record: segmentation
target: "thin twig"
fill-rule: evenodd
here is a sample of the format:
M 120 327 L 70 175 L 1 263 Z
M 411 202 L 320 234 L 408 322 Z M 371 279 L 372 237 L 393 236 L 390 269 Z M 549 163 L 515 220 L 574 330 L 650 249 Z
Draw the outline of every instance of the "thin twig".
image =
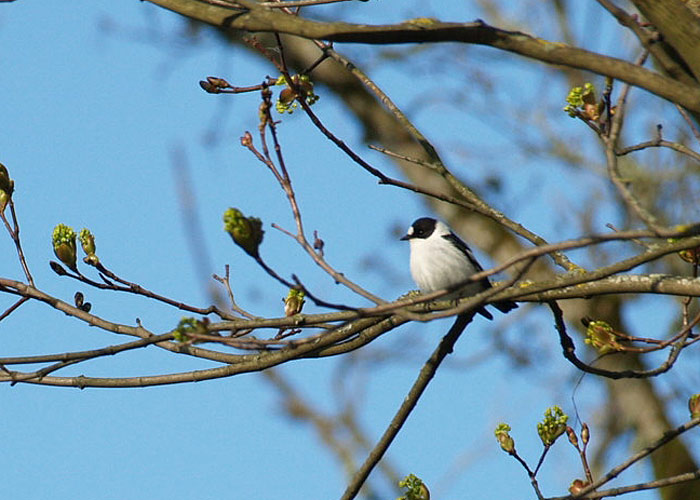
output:
M 445 357 L 453 351 L 454 345 L 465 328 L 472 319 L 474 315 L 465 315 L 458 317 L 453 325 L 441 341 L 437 348 L 423 366 L 416 380 L 401 404 L 396 414 L 389 424 L 387 428 L 360 468 L 354 475 L 340 500 L 350 500 L 354 499 L 374 468 L 391 444 L 411 413 Z
M 559 497 L 552 497 L 546 500 L 569 500 L 591 498 L 599 498 L 606 495 L 592 493 L 603 485 L 620 475 L 625 470 L 684 433 L 700 424 L 700 417 L 691 420 L 674 429 L 665 432 L 658 440 L 631 456 L 621 464 L 615 467 L 598 480 L 585 487 L 575 495 L 571 495 Z M 676 477 L 681 479 L 674 479 L 678 482 L 691 480 L 700 476 L 698 471 L 687 473 Z M 658 480 L 661 481 L 667 481 L 672 478 Z M 646 488 L 640 488 L 639 485 L 635 486 L 640 489 Z
M 668 148 L 680 153 L 688 156 L 700 162 L 700 153 L 690 149 L 682 144 L 661 139 L 653 139 L 651 140 L 623 148 L 615 152 L 619 156 L 623 156 L 629 153 L 655 147 Z
M 646 378 L 657 376 L 670 370 L 677 360 L 690 333 L 690 328 L 685 329 L 685 333 L 673 347 L 670 351 L 668 357 L 659 367 L 648 370 L 627 370 L 615 371 L 598 368 L 587 364 L 578 359 L 575 354 L 575 346 L 571 338 L 566 331 L 566 327 L 563 317 L 563 312 L 555 301 L 549 301 L 548 304 L 554 316 L 556 329 L 559 335 L 561 345 L 564 357 L 575 366 L 584 372 L 612 379 L 635 378 Z
M 678 104 L 675 104 L 677 109 L 690 129 L 694 136 L 696 140 L 700 143 L 700 130 L 694 121 L 683 107 Z
M 623 179 L 620 173 L 619 168 L 617 150 L 617 146 L 621 131 L 625 112 L 625 106 L 627 97 L 631 88 L 630 84 L 624 84 L 617 101 L 616 111 L 612 118 L 608 136 L 600 134 L 605 146 L 605 152 L 608 174 L 613 184 L 627 207 L 650 228 L 656 231 L 661 231 L 662 229 L 658 224 L 658 219 L 641 205 L 640 201 L 636 198 Z M 648 55 L 648 50 L 645 50 L 634 63 L 639 66 L 643 65 Z
M 9 307 L 1 314 L 0 315 L 0 321 L 4 320 L 7 317 L 15 310 L 19 308 L 22 304 L 29 300 L 29 298 L 25 296 L 17 300 L 14 304 Z
M 221 283 L 224 287 L 226 291 L 229 301 L 231 309 L 235 312 L 249 319 L 260 319 L 260 318 L 250 313 L 239 306 L 238 305 L 234 297 L 234 293 L 230 284 L 230 267 L 227 263 L 224 267 L 225 272 L 223 277 L 215 274 L 211 275 L 213 279 Z
M 22 248 L 20 236 L 20 226 L 16 214 L 14 202 L 12 198 L 10 198 L 8 205 L 12 219 L 12 224 L 10 224 L 5 215 L 4 211 L 0 212 L 0 216 L 15 246 L 18 257 L 19 260 L 28 283 L 32 286 L 34 286 L 34 281 L 28 265 Z

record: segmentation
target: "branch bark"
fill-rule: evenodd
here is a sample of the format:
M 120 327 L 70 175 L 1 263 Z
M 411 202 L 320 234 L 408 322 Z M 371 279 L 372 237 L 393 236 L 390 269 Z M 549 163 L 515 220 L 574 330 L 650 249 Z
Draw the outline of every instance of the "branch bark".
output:
M 363 25 L 339 22 L 325 23 L 286 14 L 277 9 L 262 8 L 255 1 L 243 0 L 238 2 L 243 8 L 230 9 L 193 0 L 149 0 L 150 2 L 193 19 L 227 30 L 240 30 L 252 32 L 275 32 L 311 39 L 350 43 L 379 44 L 456 42 L 485 45 L 531 58 L 545 63 L 581 69 L 620 80 L 641 88 L 695 112 L 700 112 L 700 89 L 622 60 L 559 43 L 550 42 L 524 33 L 499 29 L 479 21 L 471 23 L 456 23 L 435 21 L 425 22 L 408 22 L 390 25 Z
M 684 65 L 694 77 L 696 81 L 700 79 L 700 52 L 698 48 L 700 44 L 700 20 L 688 6 L 680 0 L 665 0 L 661 2 L 653 0 L 632 0 L 632 2 L 649 21 L 662 34 L 662 42 L 668 44 L 676 53 L 676 58 L 680 57 Z

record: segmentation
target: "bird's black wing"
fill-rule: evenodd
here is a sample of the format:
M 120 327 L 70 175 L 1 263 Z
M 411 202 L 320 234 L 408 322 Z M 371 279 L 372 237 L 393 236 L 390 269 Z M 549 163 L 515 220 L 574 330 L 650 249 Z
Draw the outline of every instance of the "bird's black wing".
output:
M 468 245 L 456 235 L 452 232 L 442 237 L 444 238 L 456 246 L 466 257 L 478 272 L 484 271 L 482 267 L 476 259 Z M 517 303 L 510 301 L 499 301 L 492 304 L 500 311 L 506 313 L 518 307 Z M 484 289 L 491 288 L 492 285 L 487 277 L 484 277 L 480 282 Z M 489 319 L 493 317 L 482 307 L 478 312 Z
M 468 245 L 456 235 L 453 232 L 442 236 L 442 237 L 449 241 L 461 251 L 469 261 L 473 265 L 477 272 L 483 271 L 482 267 L 476 259 Z M 484 278 L 481 282 L 487 289 L 491 286 L 488 278 Z
M 441 236 L 450 242 L 462 252 L 474 268 L 476 273 L 483 271 L 482 266 L 477 261 L 468 245 L 456 235 L 452 233 Z M 491 320 L 494 318 L 486 308 L 482 306 L 475 311 L 487 319 Z M 487 277 L 479 281 L 484 290 L 492 287 Z

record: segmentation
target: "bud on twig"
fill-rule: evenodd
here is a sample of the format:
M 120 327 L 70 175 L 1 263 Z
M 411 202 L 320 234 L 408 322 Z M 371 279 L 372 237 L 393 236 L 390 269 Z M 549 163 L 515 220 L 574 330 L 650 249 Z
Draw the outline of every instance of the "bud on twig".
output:
M 428 489 L 425 485 L 422 480 L 413 474 L 410 474 L 398 483 L 400 488 L 406 488 L 405 496 L 404 494 L 397 500 L 430 500 L 430 494 Z
M 173 332 L 174 339 L 179 342 L 187 342 L 191 340 L 191 334 L 207 334 L 207 329 L 208 319 L 198 320 L 192 317 L 183 317 L 179 322 L 176 328 Z
M 579 493 L 587 486 L 588 486 L 588 482 L 585 481 L 580 479 L 575 479 L 571 484 L 569 488 L 568 487 L 569 492 L 573 495 L 577 495 Z
M 84 299 L 84 295 L 79 291 L 74 294 L 74 300 L 75 306 L 85 312 L 89 312 L 91 309 L 91 303 L 89 302 L 85 302 Z
M 58 224 L 54 229 L 52 236 L 53 249 L 57 258 L 72 270 L 77 271 L 76 260 L 76 234 L 73 229 L 66 225 L 62 224 Z
M 221 78 L 209 76 L 206 81 L 200 81 L 199 84 L 202 89 L 209 93 L 217 94 L 221 92 L 222 89 L 232 88 L 230 84 L 225 80 Z
M 51 268 L 57 275 L 62 276 L 68 274 L 66 270 L 58 263 L 54 261 L 50 261 L 49 264 Z
M 10 178 L 9 173 L 6 167 L 0 162 L 0 213 L 4 212 L 7 205 L 10 201 L 14 190 L 14 181 Z
M 281 114 L 286 112 L 291 114 L 298 104 L 294 101 L 298 98 L 305 101 L 308 105 L 313 105 L 320 97 L 314 93 L 314 87 L 308 75 L 292 75 L 292 85 L 289 84 L 285 76 L 281 75 L 275 82 L 275 85 L 288 85 L 280 93 L 275 106 L 276 110 Z
M 689 398 L 688 405 L 691 416 L 691 418 L 696 418 L 700 417 L 700 393 L 698 393 L 693 395 Z
M 537 424 L 537 428 L 538 434 L 544 446 L 550 446 L 567 430 L 566 422 L 568 421 L 568 417 L 559 406 L 555 405 L 547 409 L 544 414 L 545 418 L 542 422 Z
M 700 247 L 690 248 L 691 249 L 680 250 L 678 253 L 679 257 L 686 262 L 695 265 L 700 265 Z M 691 226 L 685 225 L 677 225 L 674 229 L 679 232 L 686 231 L 692 228 Z M 676 242 L 680 240 L 680 238 L 668 238 L 666 242 L 672 243 Z
M 500 423 L 497 427 L 494 433 L 498 442 L 503 450 L 511 455 L 515 453 L 514 439 L 510 435 L 511 428 L 508 424 L 504 423 Z
M 289 317 L 294 315 L 300 313 L 302 309 L 305 302 L 305 295 L 304 291 L 300 289 L 293 288 L 290 289 L 287 297 L 283 299 L 285 306 L 285 316 Z
M 242 137 L 240 139 L 241 145 L 245 147 L 250 147 L 252 144 L 252 135 L 247 130 Z
M 225 231 L 228 232 L 236 244 L 242 248 L 248 254 L 255 258 L 259 257 L 258 249 L 263 237 L 264 233 L 261 220 L 254 217 L 245 217 L 240 210 L 233 208 L 229 208 L 224 214 L 223 218 Z
M 587 328 L 585 343 L 592 346 L 602 354 L 613 351 L 621 351 L 625 348 L 618 342 L 616 332 L 609 324 L 604 321 L 598 320 L 590 320 L 586 319 L 586 321 L 582 320 Z
M 94 236 L 87 228 L 83 228 L 79 234 L 79 239 L 81 243 L 81 246 L 86 255 L 84 262 L 90 265 L 95 265 L 99 263 L 99 258 L 95 255 L 96 249 Z
M 590 433 L 588 425 L 584 422 L 582 425 L 581 437 L 585 447 L 588 443 L 590 438 Z
M 568 104 L 564 109 L 571 117 L 575 117 L 579 116 L 585 120 L 596 121 L 600 116 L 601 109 L 596 102 L 595 87 L 590 82 L 586 82 L 583 87 L 573 87 L 570 91 L 566 99 Z

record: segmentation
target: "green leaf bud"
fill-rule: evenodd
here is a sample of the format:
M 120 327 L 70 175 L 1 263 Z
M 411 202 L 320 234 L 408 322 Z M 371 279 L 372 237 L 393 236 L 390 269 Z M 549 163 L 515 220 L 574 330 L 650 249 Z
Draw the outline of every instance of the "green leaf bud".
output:
M 560 436 L 566 431 L 567 426 L 568 416 L 564 414 L 562 410 L 559 406 L 555 405 L 547 409 L 544 414 L 544 418 L 542 422 L 537 424 L 537 432 L 544 446 L 551 446 L 556 440 Z
M 494 433 L 498 442 L 503 450 L 511 455 L 515 453 L 514 439 L 510 435 L 511 428 L 508 424 L 504 423 L 500 423 L 495 430 Z
M 405 488 L 406 490 L 405 495 L 401 496 L 398 500 L 430 500 L 430 494 L 427 487 L 420 478 L 412 474 L 410 474 L 398 483 L 400 488 Z
M 314 86 L 308 75 L 294 75 L 291 77 L 295 88 L 290 85 L 283 74 L 275 81 L 275 85 L 287 85 L 287 87 L 281 91 L 275 105 L 275 109 L 281 114 L 286 112 L 291 114 L 297 106 L 296 99 L 303 99 L 307 104 L 312 105 L 319 100 L 319 96 L 314 93 Z
M 96 250 L 95 239 L 93 234 L 87 228 L 83 228 L 80 232 L 78 237 L 80 241 L 82 249 L 87 256 L 83 259 L 86 264 L 93 265 L 99 263 L 99 259 L 95 254 Z
M 9 173 L 6 167 L 0 162 L 0 213 L 4 212 L 7 205 L 10 201 L 14 190 L 14 181 L 10 178 Z
M 700 417 L 700 393 L 692 395 L 689 399 L 688 404 L 690 413 L 692 418 L 696 418 Z
M 206 334 L 208 321 L 206 318 L 203 320 L 198 320 L 192 317 L 183 317 L 179 322 L 173 333 L 174 339 L 179 342 L 188 342 L 191 338 L 191 334 Z
M 680 258 L 689 263 L 696 265 L 700 264 L 700 247 L 690 248 L 691 249 L 680 250 L 678 254 Z M 681 232 L 687 231 L 691 229 L 691 225 L 684 225 L 682 224 L 674 226 L 674 230 Z M 674 243 L 681 240 L 683 238 L 668 238 L 667 241 L 669 243 Z
M 224 212 L 223 218 L 225 231 L 228 232 L 236 244 L 242 248 L 248 254 L 256 258 L 259 256 L 258 250 L 263 238 L 264 233 L 261 220 L 254 217 L 245 217 L 237 208 L 230 208 Z
M 286 298 L 283 299 L 285 306 L 285 316 L 289 317 L 294 315 L 300 313 L 302 309 L 305 302 L 305 294 L 303 290 L 295 288 L 291 288 Z
M 625 349 L 619 342 L 618 344 L 616 332 L 609 324 L 604 321 L 598 320 L 588 320 L 584 323 L 587 329 L 586 334 L 585 343 L 592 346 L 602 354 L 613 351 L 621 351 Z
M 63 224 L 59 224 L 53 229 L 52 240 L 54 252 L 57 258 L 72 270 L 77 270 L 76 261 L 77 256 L 76 247 L 76 234 L 74 230 L 68 226 Z
M 581 115 L 585 118 L 591 120 L 597 120 L 599 116 L 599 111 L 596 102 L 595 88 L 592 83 L 586 82 L 583 87 L 573 87 L 570 91 L 566 98 L 568 105 L 564 107 L 564 111 L 574 118 L 578 115 Z

